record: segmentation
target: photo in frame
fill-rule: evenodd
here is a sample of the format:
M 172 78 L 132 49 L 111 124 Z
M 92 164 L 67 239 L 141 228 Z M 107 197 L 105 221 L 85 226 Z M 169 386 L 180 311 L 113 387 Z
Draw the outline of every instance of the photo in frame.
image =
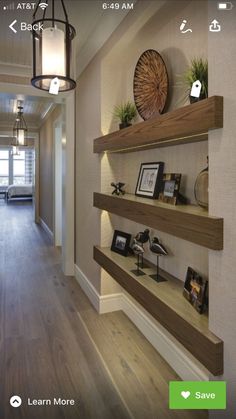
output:
M 190 267 L 188 267 L 184 286 L 183 294 L 186 299 L 190 302 L 197 311 L 201 314 L 206 310 L 207 306 L 207 293 L 208 281 L 203 279 L 199 274 Z
M 164 163 L 162 162 L 152 162 L 150 163 L 143 163 L 141 164 L 137 183 L 135 193 L 135 195 L 155 199 L 157 199 L 161 190 L 162 186 L 163 175 Z
M 131 238 L 131 234 L 117 230 L 114 231 L 114 233 L 111 248 L 111 250 L 124 256 L 127 256 L 128 254 Z
M 177 173 L 164 173 L 163 176 L 163 183 L 162 190 L 159 195 L 159 199 L 160 201 L 174 205 L 176 205 L 178 201 L 180 185 L 181 181 L 181 174 Z

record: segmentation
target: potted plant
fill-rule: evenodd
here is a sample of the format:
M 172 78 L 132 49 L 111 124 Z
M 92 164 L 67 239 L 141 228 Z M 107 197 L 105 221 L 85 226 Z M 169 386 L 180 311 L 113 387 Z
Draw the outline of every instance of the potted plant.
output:
M 188 87 L 190 102 L 191 103 L 193 103 L 206 98 L 208 97 L 208 61 L 201 58 L 195 58 L 191 60 L 191 64 L 187 71 L 185 73 L 183 77 L 185 85 Z M 199 99 L 191 96 L 190 95 L 191 90 L 193 83 L 198 80 L 201 82 L 201 91 Z
M 119 105 L 117 105 L 114 109 L 114 117 L 120 121 L 119 127 L 120 129 L 125 128 L 132 125 L 131 122 L 137 115 L 137 110 L 135 104 L 129 101 L 123 104 Z

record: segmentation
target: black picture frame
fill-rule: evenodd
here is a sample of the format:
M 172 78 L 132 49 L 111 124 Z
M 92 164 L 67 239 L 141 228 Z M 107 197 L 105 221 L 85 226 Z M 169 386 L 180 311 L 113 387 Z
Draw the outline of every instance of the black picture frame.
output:
M 188 267 L 185 281 L 184 286 L 183 294 L 186 299 L 190 302 L 197 311 L 201 314 L 207 309 L 207 293 L 208 281 L 203 279 L 197 272 L 190 267 Z
M 178 203 L 179 194 L 181 179 L 181 174 L 179 173 L 164 173 L 163 176 L 163 184 L 161 193 L 159 195 L 159 199 L 160 201 L 174 205 Z
M 127 256 L 128 254 L 131 238 L 131 234 L 117 230 L 114 231 L 114 233 L 111 248 L 111 250 L 123 256 Z
M 139 174 L 136 186 L 135 195 L 152 199 L 157 199 L 161 190 L 162 186 L 163 178 L 164 162 L 150 162 L 146 163 L 142 163 L 140 167 Z

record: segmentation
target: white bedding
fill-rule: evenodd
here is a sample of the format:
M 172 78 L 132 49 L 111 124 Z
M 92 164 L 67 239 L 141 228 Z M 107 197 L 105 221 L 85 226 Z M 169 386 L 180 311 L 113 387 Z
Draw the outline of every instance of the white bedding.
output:
M 10 185 L 7 190 L 8 196 L 8 198 L 10 198 L 14 196 L 19 196 L 32 195 L 32 184 L 28 184 L 30 185 Z

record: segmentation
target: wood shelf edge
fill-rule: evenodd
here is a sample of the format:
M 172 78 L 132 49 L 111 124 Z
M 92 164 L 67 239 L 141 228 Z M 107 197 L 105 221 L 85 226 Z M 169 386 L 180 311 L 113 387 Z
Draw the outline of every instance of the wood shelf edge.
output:
M 174 206 L 166 204 L 160 203 L 156 200 L 150 200 L 146 198 L 137 197 L 131 194 L 127 194 L 123 197 L 117 197 L 107 194 L 94 192 L 93 204 L 95 207 L 145 225 L 167 233 L 213 250 L 223 250 L 223 219 L 218 217 L 211 216 L 203 210 L 195 206 L 181 205 Z
M 188 318 L 182 317 L 174 310 L 139 282 L 122 264 L 115 261 L 115 257 L 111 257 L 110 253 L 106 254 L 107 250 L 98 246 L 94 246 L 94 260 L 103 268 L 159 322 L 191 353 L 214 375 L 221 375 L 223 372 L 223 342 L 211 332 L 203 333 L 196 327 L 188 321 Z M 124 262 L 126 258 L 118 255 L 119 260 Z M 190 306 L 190 310 L 194 310 L 193 307 Z
M 207 140 L 208 130 L 223 128 L 223 96 L 213 96 L 196 103 L 179 108 L 146 121 L 135 124 L 130 127 L 104 135 L 95 139 L 93 149 L 94 153 L 111 152 L 128 152 L 159 147 L 163 147 L 180 144 L 203 141 Z

